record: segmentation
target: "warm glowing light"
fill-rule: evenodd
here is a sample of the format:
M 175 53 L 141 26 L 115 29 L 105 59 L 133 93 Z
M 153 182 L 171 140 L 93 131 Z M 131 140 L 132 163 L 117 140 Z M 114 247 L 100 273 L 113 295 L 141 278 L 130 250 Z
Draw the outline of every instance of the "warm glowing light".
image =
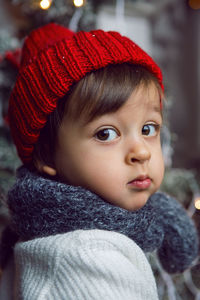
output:
M 84 0 L 75 0 L 73 1 L 75 6 L 78 7 L 79 7 L 83 6 L 84 2 Z
M 45 10 L 48 9 L 49 9 L 50 5 L 51 7 L 52 0 L 41 0 L 40 3 L 40 7 Z
M 195 199 L 195 208 L 199 210 L 200 210 L 200 197 L 199 197 Z
M 193 9 L 197 10 L 200 9 L 200 0 L 189 0 L 189 6 Z

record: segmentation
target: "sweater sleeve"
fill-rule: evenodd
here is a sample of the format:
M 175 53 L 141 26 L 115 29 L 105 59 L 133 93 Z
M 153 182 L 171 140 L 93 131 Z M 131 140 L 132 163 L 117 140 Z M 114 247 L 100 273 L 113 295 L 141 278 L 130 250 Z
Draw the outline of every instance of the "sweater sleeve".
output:
M 65 238 L 66 234 L 54 236 L 54 242 L 50 247 L 55 247 L 59 245 L 59 251 L 55 253 L 57 261 L 51 275 L 49 270 L 37 266 L 37 273 L 34 269 L 28 274 L 37 274 L 37 278 L 34 279 L 34 285 L 35 293 L 38 288 L 37 294 L 30 299 L 52 299 L 95 300 L 154 300 L 158 299 L 155 281 L 149 264 L 142 250 L 132 241 L 126 237 L 118 233 L 96 230 L 91 230 L 87 231 L 76 231 L 73 233 L 68 233 L 67 242 Z M 50 280 L 41 286 L 40 283 L 44 282 L 45 272 L 49 272 L 47 276 Z M 73 241 L 69 240 L 69 235 L 73 236 Z M 46 237 L 45 243 L 50 242 Z M 36 268 L 36 266 L 31 267 Z

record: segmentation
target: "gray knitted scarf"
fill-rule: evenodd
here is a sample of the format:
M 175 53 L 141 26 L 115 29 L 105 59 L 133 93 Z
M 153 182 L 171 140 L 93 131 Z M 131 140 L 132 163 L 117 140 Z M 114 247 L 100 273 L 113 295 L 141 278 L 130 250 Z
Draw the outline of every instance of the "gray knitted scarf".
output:
M 36 173 L 32 173 L 23 166 L 18 171 L 17 176 L 17 180 L 14 186 L 10 191 L 8 195 L 8 205 L 12 216 L 11 223 L 12 228 L 22 240 L 26 240 L 81 229 L 87 230 L 92 229 L 97 229 L 113 231 L 121 233 L 127 236 L 133 240 L 146 252 L 157 250 L 160 261 L 165 270 L 171 273 L 182 271 L 190 265 L 193 260 L 197 255 L 198 249 L 198 242 L 197 233 L 194 224 L 180 204 L 172 198 L 162 193 L 156 193 L 150 197 L 145 206 L 137 211 L 131 212 L 106 202 L 95 194 L 81 187 L 76 187 L 72 186 L 45 178 Z

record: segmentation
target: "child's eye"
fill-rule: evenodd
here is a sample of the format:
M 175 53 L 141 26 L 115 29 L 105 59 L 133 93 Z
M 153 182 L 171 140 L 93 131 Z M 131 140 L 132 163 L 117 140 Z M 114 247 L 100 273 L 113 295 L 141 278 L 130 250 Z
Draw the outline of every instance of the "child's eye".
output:
M 155 136 L 159 130 L 160 126 L 157 124 L 147 124 L 143 126 L 142 130 L 142 134 L 148 136 Z
M 111 141 L 117 138 L 118 136 L 118 134 L 115 129 L 109 128 L 104 128 L 106 129 L 102 129 L 98 131 L 95 135 L 95 138 L 101 141 Z

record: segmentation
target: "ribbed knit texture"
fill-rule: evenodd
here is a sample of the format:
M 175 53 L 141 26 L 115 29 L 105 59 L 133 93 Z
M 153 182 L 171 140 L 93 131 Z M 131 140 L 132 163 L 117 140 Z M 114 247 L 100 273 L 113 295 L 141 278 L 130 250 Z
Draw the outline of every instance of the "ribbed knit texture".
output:
M 56 24 L 48 24 L 32 32 L 26 40 L 22 52 L 22 59 L 18 77 L 10 98 L 9 105 L 8 118 L 12 135 L 18 151 L 19 156 L 24 163 L 30 162 L 34 146 L 38 139 L 41 130 L 44 126 L 47 120 L 48 115 L 55 110 L 58 99 L 64 96 L 69 90 L 72 84 L 78 81 L 88 73 L 111 64 L 120 64 L 126 62 L 134 64 L 138 64 L 145 67 L 156 76 L 161 86 L 163 87 L 161 71 L 154 61 L 137 45 L 129 39 L 116 32 L 105 32 L 101 30 L 97 30 L 89 32 L 82 32 L 74 33 L 66 28 Z
M 162 193 L 156 193 L 149 198 L 147 203 L 143 208 L 132 212 L 113 205 L 105 201 L 95 194 L 81 187 L 75 187 L 45 178 L 22 167 L 18 171 L 17 182 L 8 194 L 8 203 L 12 217 L 11 221 L 13 230 L 18 234 L 21 239 L 26 240 L 34 238 L 73 231 L 79 229 L 98 229 L 118 232 L 127 236 L 133 240 L 146 252 L 157 250 L 161 263 L 166 270 L 171 273 L 182 271 L 189 266 L 197 255 L 198 251 L 198 239 L 196 230 L 194 224 L 180 204 L 174 199 Z
M 15 257 L 17 274 L 15 284 L 17 288 L 15 292 L 17 296 L 16 300 L 103 300 L 158 300 L 155 282 L 150 266 L 142 250 L 132 241 L 126 237 L 120 234 L 106 231 L 93 230 L 91 231 L 77 231 L 66 234 L 52 236 L 17 244 L 15 248 Z

